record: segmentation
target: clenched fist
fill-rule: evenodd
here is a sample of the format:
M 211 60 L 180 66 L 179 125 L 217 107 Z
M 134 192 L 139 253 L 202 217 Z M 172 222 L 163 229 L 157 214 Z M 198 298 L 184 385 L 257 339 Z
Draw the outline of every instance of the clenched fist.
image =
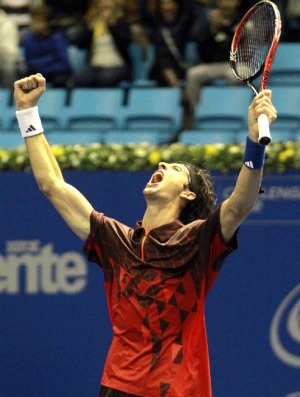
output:
M 14 97 L 16 104 L 17 110 L 23 110 L 34 107 L 36 106 L 39 99 L 46 89 L 46 79 L 42 75 L 38 73 L 39 74 L 29 76 L 19 80 L 15 82 L 14 87 Z

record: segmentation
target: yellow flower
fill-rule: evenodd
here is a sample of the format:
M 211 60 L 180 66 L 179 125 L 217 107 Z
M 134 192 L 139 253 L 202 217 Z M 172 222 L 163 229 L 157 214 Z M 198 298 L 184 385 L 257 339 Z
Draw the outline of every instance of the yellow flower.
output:
M 9 154 L 8 151 L 4 150 L 0 150 L 0 162 L 1 160 L 3 164 L 4 163 L 8 162 L 9 158 Z
M 286 149 L 279 153 L 279 157 L 278 157 L 280 162 L 285 162 L 289 160 L 291 158 L 295 156 L 295 152 L 294 149 L 290 148 L 288 149 Z
M 149 158 L 149 162 L 153 165 L 154 165 L 158 164 L 161 160 L 161 153 L 158 151 L 152 151 L 149 155 L 148 160 Z
M 62 156 L 65 155 L 66 152 L 64 147 L 63 146 L 53 145 L 52 147 L 52 151 L 55 157 L 57 158 Z
M 204 156 L 210 158 L 211 158 L 217 155 L 219 151 L 217 147 L 214 145 L 210 144 L 206 144 L 204 147 L 205 151 L 204 149 Z

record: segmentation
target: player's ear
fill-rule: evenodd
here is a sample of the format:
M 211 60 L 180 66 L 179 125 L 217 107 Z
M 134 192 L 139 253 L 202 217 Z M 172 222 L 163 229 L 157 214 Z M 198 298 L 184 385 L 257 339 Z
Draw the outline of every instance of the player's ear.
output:
M 189 190 L 184 190 L 180 193 L 180 197 L 188 201 L 192 201 L 196 198 L 196 194 L 193 192 Z

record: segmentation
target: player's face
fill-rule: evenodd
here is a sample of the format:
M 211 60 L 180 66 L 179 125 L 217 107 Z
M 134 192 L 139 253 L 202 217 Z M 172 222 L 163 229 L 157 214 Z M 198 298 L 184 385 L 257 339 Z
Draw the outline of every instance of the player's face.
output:
M 160 162 L 158 168 L 151 177 L 144 190 L 144 196 L 155 194 L 163 195 L 165 197 L 172 199 L 179 196 L 181 192 L 188 189 L 189 181 L 189 172 L 185 165 L 178 163 L 170 163 Z

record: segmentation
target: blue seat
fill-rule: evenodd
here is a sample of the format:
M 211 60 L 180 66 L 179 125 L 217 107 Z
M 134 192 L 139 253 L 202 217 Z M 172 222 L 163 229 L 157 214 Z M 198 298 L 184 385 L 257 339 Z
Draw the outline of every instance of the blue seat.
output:
M 186 43 L 184 54 L 184 60 L 187 66 L 187 67 L 191 67 L 200 63 L 201 60 L 200 59 L 197 42 L 192 40 L 191 40 Z
M 63 128 L 66 108 L 67 94 L 67 90 L 63 88 L 54 88 L 50 87 L 52 88 L 47 88 L 45 93 L 41 97 L 38 103 L 39 113 L 42 121 L 43 127 L 46 132 Z M 9 128 L 12 130 L 16 130 L 19 128 L 15 115 L 11 119 Z
M 80 130 L 82 133 L 92 131 L 105 131 L 120 127 L 120 117 L 121 119 L 124 91 L 120 88 L 115 88 L 109 89 L 103 88 L 76 88 L 72 90 L 70 104 L 66 112 L 66 121 L 65 128 L 72 130 Z
M 8 149 L 15 148 L 20 146 L 24 146 L 24 140 L 21 135 L 19 131 L 10 131 L 0 130 L 0 148 L 4 149 Z
M 146 142 L 150 144 L 159 145 L 171 142 L 170 141 L 170 134 L 167 132 L 163 132 L 151 129 L 152 130 L 126 130 L 114 130 L 103 132 L 101 136 L 101 143 L 119 143 L 123 144 L 134 143 L 141 143 Z
M 81 49 L 79 48 L 75 45 L 68 45 L 67 52 L 68 52 L 68 56 L 71 67 L 73 73 L 78 73 L 87 63 L 87 57 L 88 53 L 86 49 Z
M 86 131 L 72 130 L 62 129 L 64 130 L 49 131 L 46 135 L 48 142 L 52 145 L 75 145 L 77 144 L 86 145 L 94 143 L 99 143 L 101 140 L 101 135 L 100 131 Z
M 15 116 L 15 112 L 16 110 L 15 105 L 11 103 L 12 95 L 12 93 L 10 89 L 6 88 L 1 88 L 0 91 L 0 106 L 1 110 L 0 119 L 0 128 L 3 130 L 9 129 L 11 120 L 16 118 Z
M 279 44 L 272 66 L 269 78 L 269 83 L 267 84 L 271 87 L 277 85 L 289 85 L 291 86 L 296 85 L 300 85 L 300 43 L 293 43 L 283 42 Z
M 295 140 L 300 138 L 300 114 L 299 110 L 300 98 L 300 86 L 273 86 L 272 89 L 272 100 L 277 110 L 278 114 L 277 120 L 271 127 L 271 131 L 273 140 L 280 140 L 295 139 Z
M 129 52 L 132 60 L 132 70 L 133 78 L 132 85 L 135 86 L 148 87 L 156 85 L 157 83 L 149 78 L 150 70 L 154 62 L 155 54 L 154 45 L 150 43 L 145 50 L 141 45 L 136 43 L 132 43 L 129 48 Z
M 246 133 L 248 129 L 247 124 L 248 108 L 253 98 L 253 93 L 248 87 L 238 86 L 206 86 L 202 88 L 201 100 L 195 109 L 195 120 L 194 127 L 191 129 L 209 134 L 213 131 L 224 132 L 224 136 L 229 130 L 233 133 L 237 133 L 244 130 Z
M 124 108 L 123 117 L 122 129 L 136 131 L 151 130 L 156 131 L 167 132 L 170 136 L 179 128 L 181 121 L 181 107 L 180 103 L 181 99 L 181 90 L 178 88 L 164 88 L 160 87 L 154 88 L 138 88 L 134 87 L 129 90 L 127 104 Z
M 300 138 L 300 115 L 299 111 L 300 95 L 300 87 L 282 86 L 273 86 L 272 89 L 272 101 L 278 112 L 277 120 L 272 124 L 270 128 L 272 139 L 273 141 L 277 141 L 296 140 Z M 238 136 L 238 141 L 245 141 L 245 133 L 239 133 Z
M 185 130 L 181 131 L 178 138 L 178 142 L 183 144 L 190 145 L 202 145 L 209 144 L 224 143 L 222 144 L 229 143 L 234 143 L 237 141 L 237 137 L 236 132 L 229 128 L 225 130 L 216 129 L 204 130 Z

